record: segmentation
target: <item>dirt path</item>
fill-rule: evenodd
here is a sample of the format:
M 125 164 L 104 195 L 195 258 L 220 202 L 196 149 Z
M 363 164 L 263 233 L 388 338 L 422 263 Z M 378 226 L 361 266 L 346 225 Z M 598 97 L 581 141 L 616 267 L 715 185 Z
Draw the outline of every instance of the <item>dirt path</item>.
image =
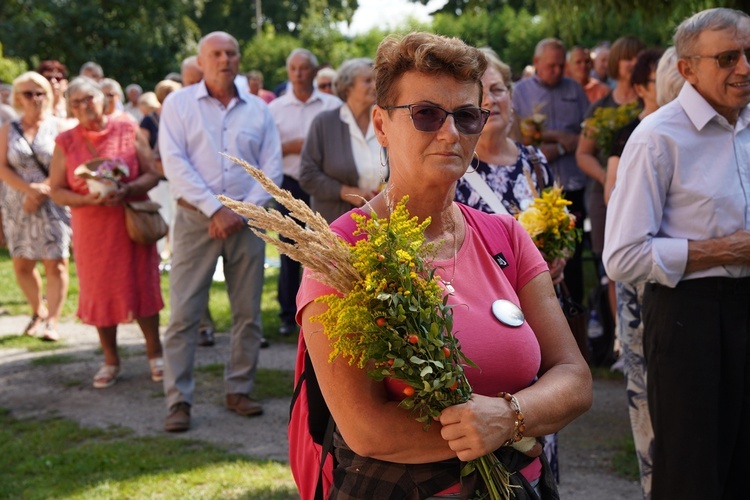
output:
M 105 390 L 95 390 L 91 384 L 92 376 L 102 361 L 95 329 L 74 323 L 60 325 L 59 331 L 66 344 L 64 349 L 31 353 L 24 349 L 0 349 L 0 407 L 7 408 L 18 418 L 59 415 L 89 426 L 124 426 L 143 436 L 166 435 L 161 428 L 166 411 L 161 384 L 150 381 L 142 338 L 135 325 L 121 325 L 118 337 L 122 348 L 123 373 L 117 385 Z M 561 498 L 580 500 L 602 499 L 617 500 L 638 500 L 640 496 L 638 484 L 611 473 L 610 463 L 615 444 L 629 433 L 624 390 L 621 381 L 596 380 L 595 385 L 594 408 L 560 433 Z M 193 427 L 188 433 L 169 436 L 207 441 L 248 456 L 287 461 L 286 430 L 289 400 L 285 398 L 264 400 L 264 415 L 251 419 L 243 418 L 224 409 L 221 377 L 199 374 L 197 378 L 196 400 L 193 410 Z M 296 346 L 274 342 L 270 348 L 261 351 L 260 368 L 293 370 Z M 216 347 L 197 349 L 196 367 L 224 362 L 228 349 L 228 335 L 218 334 Z M 18 334 L 28 321 L 27 317 L 0 316 L 0 337 Z M 43 363 L 37 359 L 52 357 L 58 361 Z

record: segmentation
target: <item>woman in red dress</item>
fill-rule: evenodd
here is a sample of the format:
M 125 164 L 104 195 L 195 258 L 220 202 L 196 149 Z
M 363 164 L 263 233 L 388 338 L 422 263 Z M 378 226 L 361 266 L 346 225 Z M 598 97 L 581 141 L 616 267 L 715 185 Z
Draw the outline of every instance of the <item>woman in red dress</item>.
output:
M 100 86 L 91 79 L 80 77 L 70 83 L 67 96 L 70 109 L 79 122 L 78 126 L 57 136 L 50 168 L 51 197 L 57 204 L 71 206 L 73 239 L 79 284 L 79 303 L 77 315 L 84 323 L 96 326 L 104 356 L 104 363 L 94 377 L 94 388 L 105 388 L 114 384 L 121 370 L 116 338 L 117 324 L 136 320 L 144 334 L 152 379 L 159 382 L 163 375 L 162 349 L 159 334 L 159 311 L 163 308 L 158 271 L 159 259 L 155 244 L 144 245 L 133 242 L 128 236 L 125 223 L 124 201 L 147 199 L 148 191 L 158 183 L 150 148 L 134 122 L 111 119 L 104 114 L 105 97 Z M 95 158 L 121 159 L 130 170 L 120 181 L 116 189 L 105 195 L 90 192 L 85 181 L 73 174 L 76 167 Z

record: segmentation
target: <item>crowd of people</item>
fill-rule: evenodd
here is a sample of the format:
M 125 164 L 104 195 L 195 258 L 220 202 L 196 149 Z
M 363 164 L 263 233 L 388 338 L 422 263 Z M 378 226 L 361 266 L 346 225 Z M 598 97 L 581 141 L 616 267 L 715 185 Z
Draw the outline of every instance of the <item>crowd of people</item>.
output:
M 614 317 L 644 498 L 737 498 L 748 462 L 750 390 L 750 198 L 750 16 L 721 7 L 697 13 L 677 27 L 673 48 L 649 48 L 634 35 L 588 49 L 548 37 L 537 43 L 529 75 L 517 79 L 493 50 L 426 33 L 386 37 L 374 58 L 350 59 L 334 70 L 305 48 L 294 49 L 285 61 L 288 80 L 270 92 L 256 69 L 241 75 L 239 43 L 229 34 L 215 31 L 201 38 L 197 51 L 150 91 L 108 78 L 99 64 L 88 61 L 71 81 L 64 63 L 47 59 L 0 90 L 0 215 L 18 284 L 29 305 L 30 321 L 22 334 L 58 341 L 58 322 L 67 295 L 69 258 L 73 249 L 79 281 L 78 319 L 96 328 L 104 356 L 92 384 L 101 390 L 116 383 L 122 366 L 117 347 L 117 324 L 137 321 L 145 337 L 149 377 L 163 383 L 167 409 L 165 431 L 188 431 L 195 388 L 193 368 L 196 348 L 216 342 L 207 296 L 220 258 L 231 308 L 230 355 L 225 364 L 226 408 L 246 417 L 263 414 L 262 403 L 251 398 L 261 348 L 268 346 L 260 319 L 266 244 L 246 227 L 246 219 L 219 203 L 217 194 L 268 208 L 273 200 L 242 168 L 218 153 L 242 158 L 322 215 L 346 242 L 357 240 L 350 214 L 389 216 L 396 200 L 408 194 L 410 214 L 432 221 L 424 236 L 438 248 L 435 262 L 451 280 L 439 280 L 455 309 L 455 323 L 468 333 L 460 339 L 470 358 L 480 360 L 479 372 L 468 375 L 477 390 L 470 404 L 449 408 L 428 433 L 402 418 L 388 382 L 377 382 L 340 360 L 329 362 L 331 347 L 315 320 L 327 307 L 315 299 L 330 292 L 290 258 L 282 257 L 278 283 L 280 335 L 302 335 L 336 426 L 333 494 L 358 496 L 386 474 L 393 490 L 412 489 L 447 498 L 461 494 L 454 459 L 469 460 L 499 448 L 518 432 L 518 406 L 524 409 L 526 435 L 540 437 L 544 444 L 515 461 L 528 497 L 555 498 L 548 476 L 558 477 L 555 433 L 591 405 L 591 382 L 586 351 L 579 349 L 560 308 L 557 285 L 564 284 L 575 302 L 584 303 L 583 254 L 588 245 L 599 282 L 607 283 L 609 312 Z M 540 191 L 559 184 L 581 229 L 588 219 L 590 236 L 565 258 L 546 261 L 512 217 L 528 207 Z M 157 246 L 132 242 L 126 228 L 125 203 L 150 198 L 159 202 L 171 231 Z M 102 195 L 91 190 L 75 169 L 104 160 L 117 160 L 124 170 L 115 188 Z M 621 110 L 631 103 L 638 111 L 633 121 L 610 132 L 613 140 L 605 144 L 587 125 L 606 109 Z M 527 320 L 511 337 L 489 306 L 496 297 L 512 298 Z M 169 270 L 171 312 L 163 339 L 159 332 L 160 270 Z M 514 251 L 496 260 L 485 250 L 486 229 L 497 226 Z M 513 405 L 494 395 L 512 393 Z

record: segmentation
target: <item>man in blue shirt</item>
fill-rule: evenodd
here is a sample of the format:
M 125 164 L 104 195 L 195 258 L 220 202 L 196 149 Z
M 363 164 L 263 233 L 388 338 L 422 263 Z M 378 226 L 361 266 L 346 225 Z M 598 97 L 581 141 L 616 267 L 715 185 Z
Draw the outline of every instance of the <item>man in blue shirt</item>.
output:
M 581 124 L 589 106 L 589 102 L 584 90 L 578 83 L 564 75 L 566 51 L 561 41 L 553 38 L 540 40 L 536 47 L 533 61 L 536 74 L 517 83 L 513 90 L 513 107 L 518 121 L 537 113 L 545 116 L 540 148 L 549 162 L 556 181 L 563 187 L 567 199 L 572 202 L 571 211 L 577 216 L 577 223 L 581 228 L 585 216 L 584 203 L 584 193 L 587 177 L 579 168 L 575 158 L 575 152 L 581 130 Z M 581 260 L 581 245 L 579 244 L 575 254 L 568 262 L 565 269 L 565 281 L 575 301 L 581 302 L 583 294 L 583 280 Z

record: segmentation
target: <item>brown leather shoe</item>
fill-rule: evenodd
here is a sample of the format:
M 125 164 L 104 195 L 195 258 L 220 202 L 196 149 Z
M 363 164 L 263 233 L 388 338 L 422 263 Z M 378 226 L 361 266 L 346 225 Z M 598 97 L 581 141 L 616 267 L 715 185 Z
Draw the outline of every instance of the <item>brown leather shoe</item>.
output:
M 168 432 L 186 432 L 190 427 L 190 405 L 184 402 L 180 402 L 172 406 L 165 421 L 164 429 Z
M 198 346 L 210 347 L 215 345 L 214 330 L 210 327 L 205 326 L 201 326 L 199 331 Z
M 263 413 L 263 409 L 260 403 L 250 398 L 244 394 L 237 393 L 233 394 L 227 394 L 226 399 L 226 405 L 229 410 L 244 416 L 255 416 Z

